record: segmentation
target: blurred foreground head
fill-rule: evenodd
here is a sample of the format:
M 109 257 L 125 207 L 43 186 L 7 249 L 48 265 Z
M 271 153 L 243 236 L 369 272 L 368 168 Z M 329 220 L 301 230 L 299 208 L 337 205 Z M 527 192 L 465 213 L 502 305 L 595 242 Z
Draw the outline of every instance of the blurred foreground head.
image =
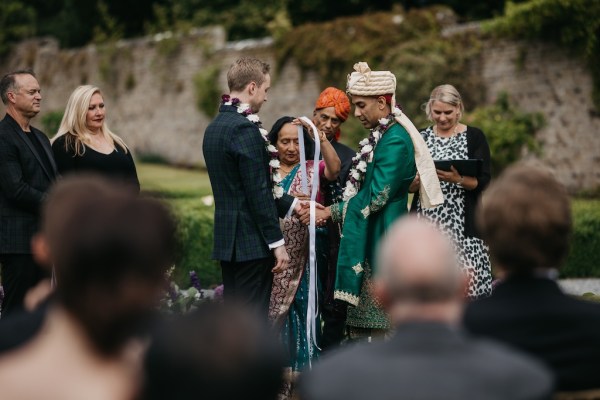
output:
M 526 164 L 518 164 L 507 169 L 490 186 L 478 211 L 478 224 L 483 238 L 487 241 L 494 264 L 506 273 L 515 275 L 532 273 L 537 269 L 558 268 L 564 261 L 568 253 L 572 224 L 570 202 L 568 194 L 564 186 L 558 182 L 550 172 L 540 167 Z
M 197 310 L 182 316 L 163 327 L 154 338 L 146 355 L 145 370 L 144 400 L 185 400 L 193 398 L 203 398 L 217 400 L 233 400 L 245 398 L 268 400 L 275 400 L 282 383 L 283 371 L 283 359 L 277 345 L 278 341 L 255 314 L 241 306 L 213 302 L 201 305 Z
M 396 222 L 388 232 L 380 247 L 378 255 L 379 267 L 375 282 L 378 297 L 387 309 L 394 325 L 411 320 L 430 320 L 442 322 L 454 323 L 459 320 L 462 307 L 466 278 L 458 264 L 451 242 L 437 229 L 429 223 L 415 217 L 405 217 Z
M 54 186 L 44 207 L 41 231 L 33 240 L 34 254 L 41 263 L 54 266 L 58 282 L 56 292 L 57 301 L 83 328 L 99 352 L 106 354 L 117 352 L 155 308 L 164 286 L 165 271 L 172 265 L 176 245 L 174 220 L 168 210 L 158 201 L 136 195 L 126 188 L 97 176 L 83 175 L 64 179 Z

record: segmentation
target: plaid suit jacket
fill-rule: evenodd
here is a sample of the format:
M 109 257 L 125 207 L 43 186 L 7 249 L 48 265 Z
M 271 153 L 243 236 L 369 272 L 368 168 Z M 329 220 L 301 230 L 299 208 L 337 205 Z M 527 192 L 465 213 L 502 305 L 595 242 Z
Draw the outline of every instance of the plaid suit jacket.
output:
M 240 262 L 265 258 L 271 254 L 268 245 L 283 239 L 279 224 L 279 217 L 285 216 L 293 201 L 293 197 L 287 195 L 277 200 L 273 199 L 269 165 L 269 157 L 265 148 L 265 143 L 256 125 L 249 121 L 232 106 L 221 106 L 217 116 L 206 129 L 203 142 L 203 152 L 215 200 L 214 238 L 213 259 L 224 261 L 236 261 Z
M 38 153 L 24 134 L 17 122 L 8 113 L 0 123 L 0 254 L 31 254 L 30 244 L 32 236 L 37 233 L 41 206 L 48 190 L 57 177 L 58 173 L 55 165 L 49 140 L 42 132 L 32 127 L 31 134 L 35 135 L 42 145 L 51 166 L 51 170 L 47 169 L 42 162 Z

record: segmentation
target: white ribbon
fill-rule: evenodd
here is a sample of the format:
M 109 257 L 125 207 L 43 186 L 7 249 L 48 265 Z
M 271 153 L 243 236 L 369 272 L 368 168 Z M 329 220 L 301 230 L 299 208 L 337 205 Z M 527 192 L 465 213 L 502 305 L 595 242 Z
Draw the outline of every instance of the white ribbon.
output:
M 316 248 L 316 225 L 315 202 L 319 184 L 319 172 L 320 144 L 318 132 L 316 127 L 309 118 L 304 116 L 299 119 L 307 123 L 313 132 L 315 147 L 313 162 L 313 170 L 310 195 L 310 213 L 309 236 L 309 283 L 308 304 L 306 326 L 307 343 L 310 347 L 312 342 L 318 348 L 316 340 L 317 336 L 317 328 L 316 319 L 318 311 L 317 275 Z M 304 147 L 304 133 L 302 126 L 298 126 L 298 137 L 300 150 L 301 174 L 301 185 L 303 193 L 308 194 L 308 186 L 306 170 L 306 163 Z M 311 361 L 309 356 L 309 367 L 311 367 Z

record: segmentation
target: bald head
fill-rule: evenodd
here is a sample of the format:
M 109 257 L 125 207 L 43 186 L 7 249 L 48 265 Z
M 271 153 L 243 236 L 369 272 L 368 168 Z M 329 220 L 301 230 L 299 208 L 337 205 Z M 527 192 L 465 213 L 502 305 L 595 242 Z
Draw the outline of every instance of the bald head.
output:
M 392 226 L 382 243 L 378 255 L 379 265 L 377 278 L 378 284 L 385 292 L 387 298 L 392 304 L 405 302 L 418 303 L 431 303 L 442 302 L 458 298 L 462 290 L 464 278 L 460 268 L 457 263 L 455 253 L 449 240 L 438 230 L 428 223 L 413 217 L 408 217 L 400 220 Z

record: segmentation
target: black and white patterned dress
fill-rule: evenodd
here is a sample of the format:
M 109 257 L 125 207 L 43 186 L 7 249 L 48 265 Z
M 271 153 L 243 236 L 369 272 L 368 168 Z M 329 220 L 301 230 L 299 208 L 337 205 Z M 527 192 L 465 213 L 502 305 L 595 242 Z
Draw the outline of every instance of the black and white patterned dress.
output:
M 441 187 L 444 197 L 444 204 L 428 209 L 422 209 L 418 203 L 417 210 L 419 216 L 423 216 L 434 222 L 444 232 L 452 238 L 461 265 L 468 274 L 470 279 L 468 298 L 476 298 L 488 296 L 491 292 L 492 275 L 488 248 L 482 240 L 476 237 L 465 237 L 465 189 L 449 182 L 440 181 Z M 466 130 L 448 138 L 439 137 L 434 133 L 433 128 L 429 127 L 421 133 L 427 145 L 434 160 L 468 159 Z

